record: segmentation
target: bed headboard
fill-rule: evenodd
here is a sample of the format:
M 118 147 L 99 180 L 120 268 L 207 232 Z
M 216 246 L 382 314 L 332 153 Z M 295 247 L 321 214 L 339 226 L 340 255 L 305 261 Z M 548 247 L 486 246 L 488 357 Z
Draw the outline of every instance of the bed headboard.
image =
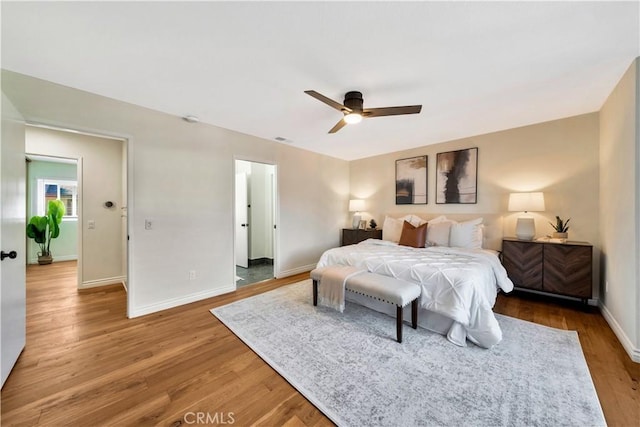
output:
M 483 248 L 500 251 L 502 247 L 503 229 L 503 216 L 500 214 L 484 214 L 480 213 L 460 214 L 445 214 L 441 213 L 435 214 L 412 214 L 426 221 L 433 218 L 444 215 L 448 218 L 460 222 L 462 222 L 482 217 L 484 226 L 483 235 Z M 394 213 L 388 215 L 395 218 L 399 218 L 409 214 L 405 213 Z

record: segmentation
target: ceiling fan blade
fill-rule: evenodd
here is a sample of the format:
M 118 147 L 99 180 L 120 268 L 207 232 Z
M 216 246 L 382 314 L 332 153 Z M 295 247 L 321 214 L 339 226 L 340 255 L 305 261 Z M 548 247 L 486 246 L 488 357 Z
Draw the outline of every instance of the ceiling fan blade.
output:
M 363 109 L 363 117 L 371 117 L 390 116 L 394 115 L 415 114 L 420 113 L 422 105 L 416 105 L 412 106 L 387 107 L 379 108 Z
M 339 103 L 313 90 L 306 90 L 305 93 L 317 99 L 333 108 L 334 108 L 340 111 L 345 111 L 350 112 L 352 110 Z
M 343 119 L 341 119 L 328 133 L 330 134 L 335 133 L 345 126 L 346 125 L 347 125 L 346 121 Z

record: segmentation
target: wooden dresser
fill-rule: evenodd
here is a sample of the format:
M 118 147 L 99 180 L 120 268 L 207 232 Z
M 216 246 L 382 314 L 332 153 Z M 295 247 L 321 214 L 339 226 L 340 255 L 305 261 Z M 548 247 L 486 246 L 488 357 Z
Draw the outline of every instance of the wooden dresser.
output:
M 342 233 L 341 246 L 356 244 L 362 241 L 369 239 L 382 239 L 382 230 L 374 229 L 348 229 L 344 228 L 346 229 L 342 229 Z
M 548 293 L 580 298 L 585 304 L 592 295 L 592 245 L 584 242 L 568 242 L 564 244 L 532 241 L 524 241 L 513 238 L 503 238 L 502 261 L 509 277 L 516 287 Z

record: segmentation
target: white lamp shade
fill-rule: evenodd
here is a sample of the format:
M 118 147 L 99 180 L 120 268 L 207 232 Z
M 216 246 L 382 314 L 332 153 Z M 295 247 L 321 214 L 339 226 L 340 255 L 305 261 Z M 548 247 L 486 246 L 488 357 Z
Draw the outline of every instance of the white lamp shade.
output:
M 357 212 L 365 210 L 365 201 L 360 199 L 353 199 L 349 201 L 349 211 L 352 212 Z
M 531 192 L 527 193 L 510 193 L 508 208 L 509 211 L 531 212 L 540 211 L 544 211 L 545 209 L 544 197 L 542 192 Z

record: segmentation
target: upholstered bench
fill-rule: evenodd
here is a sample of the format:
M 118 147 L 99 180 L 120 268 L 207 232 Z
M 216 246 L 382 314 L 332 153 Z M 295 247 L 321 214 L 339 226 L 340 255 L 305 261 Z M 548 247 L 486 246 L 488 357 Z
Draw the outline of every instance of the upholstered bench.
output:
M 345 284 L 345 289 L 349 291 L 396 305 L 397 310 L 396 327 L 397 340 L 400 344 L 402 340 L 403 308 L 410 303 L 412 304 L 412 328 L 417 329 L 418 313 L 418 302 L 421 290 L 419 285 L 391 277 L 368 272 L 363 272 L 347 278 Z M 321 282 L 323 273 L 333 267 L 329 266 L 312 270 L 310 274 L 313 281 L 313 304 L 317 307 L 318 295 L 318 286 Z

